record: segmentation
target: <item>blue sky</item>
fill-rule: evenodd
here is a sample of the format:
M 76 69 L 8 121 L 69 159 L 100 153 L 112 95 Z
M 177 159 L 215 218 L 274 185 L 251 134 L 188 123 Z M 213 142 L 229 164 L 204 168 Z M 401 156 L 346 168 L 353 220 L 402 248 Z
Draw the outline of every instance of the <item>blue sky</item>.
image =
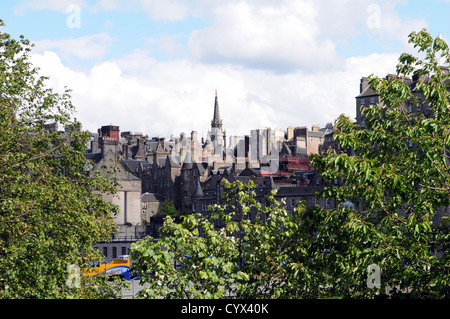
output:
M 230 134 L 247 134 L 253 128 L 324 125 L 343 113 L 355 117 L 355 97 L 359 92 L 359 78 L 373 73 L 380 76 L 395 72 L 396 59 L 404 51 L 413 51 L 407 41 L 408 33 L 425 28 L 434 36 L 441 34 L 446 41 L 450 32 L 447 15 L 450 10 L 450 1 L 364 0 L 231 0 L 225 1 L 201 0 L 19 0 L 0 2 L 0 17 L 7 25 L 2 29 L 16 37 L 22 34 L 34 43 L 33 62 L 51 79 L 49 84 L 57 91 L 69 86 L 77 112 L 76 116 L 87 130 L 95 131 L 100 125 L 118 124 L 122 131 L 139 131 L 152 136 L 167 136 L 197 130 L 200 136 L 206 135 L 213 112 L 214 93 L 217 88 L 223 121 Z

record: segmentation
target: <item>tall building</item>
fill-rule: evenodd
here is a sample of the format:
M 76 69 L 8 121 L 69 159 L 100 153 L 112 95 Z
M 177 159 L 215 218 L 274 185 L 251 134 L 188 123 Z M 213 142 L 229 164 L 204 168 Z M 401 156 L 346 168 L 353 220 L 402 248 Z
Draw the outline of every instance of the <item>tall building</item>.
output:
M 211 122 L 211 128 L 208 133 L 207 142 L 211 141 L 210 142 L 212 145 L 212 155 L 218 159 L 222 160 L 224 159 L 224 155 L 226 148 L 226 131 L 223 130 L 223 126 L 222 121 L 220 117 L 220 113 L 218 99 L 217 92 L 216 90 L 214 108 L 214 113 L 213 118 Z
M 406 101 L 404 105 L 407 112 L 414 114 L 417 113 L 421 116 L 432 117 L 433 115 L 427 102 L 423 98 L 416 88 L 417 84 L 420 82 L 428 83 L 429 79 L 429 75 L 422 75 L 420 78 L 418 74 L 411 77 L 403 76 L 398 76 L 394 74 L 387 74 L 384 79 L 388 81 L 394 78 L 400 79 L 410 88 L 418 103 L 413 103 Z M 381 99 L 380 94 L 373 91 L 370 87 L 368 81 L 368 77 L 362 77 L 360 81 L 360 94 L 356 96 L 356 123 L 362 128 L 366 128 L 366 119 L 361 112 L 362 106 L 377 105 L 383 105 L 384 101 Z M 439 224 L 444 216 L 450 216 L 450 207 L 438 207 L 433 218 L 433 224 Z M 441 70 L 448 74 L 450 71 L 447 67 L 441 66 Z M 355 154 L 353 150 L 349 150 L 351 155 Z

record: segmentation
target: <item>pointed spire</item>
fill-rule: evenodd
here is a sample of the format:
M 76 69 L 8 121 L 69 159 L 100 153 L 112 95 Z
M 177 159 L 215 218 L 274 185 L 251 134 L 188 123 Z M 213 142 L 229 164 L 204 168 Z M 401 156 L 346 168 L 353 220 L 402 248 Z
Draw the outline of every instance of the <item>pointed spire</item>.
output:
M 196 188 L 194 194 L 193 193 L 192 197 L 197 198 L 203 197 L 203 193 L 200 182 L 198 180 L 196 183 Z
M 220 114 L 219 107 L 218 103 L 217 90 L 215 90 L 215 100 L 214 111 L 214 115 L 213 119 L 211 123 L 211 127 L 221 129 L 222 127 L 222 121 L 220 118 Z
M 193 165 L 193 163 L 190 151 L 188 149 L 188 151 L 185 156 L 182 167 L 182 170 L 191 169 L 192 169 Z

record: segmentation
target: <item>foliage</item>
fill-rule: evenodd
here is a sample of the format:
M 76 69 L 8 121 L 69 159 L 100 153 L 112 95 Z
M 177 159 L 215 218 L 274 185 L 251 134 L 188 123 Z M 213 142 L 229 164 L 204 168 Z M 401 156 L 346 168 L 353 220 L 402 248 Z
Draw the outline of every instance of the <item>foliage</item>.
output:
M 140 297 L 153 298 L 160 296 L 168 298 L 283 298 L 303 296 L 308 292 L 293 283 L 298 278 L 312 280 L 311 275 L 301 263 L 307 259 L 302 254 L 298 233 L 299 219 L 305 208 L 299 204 L 292 214 L 288 214 L 284 204 L 274 199 L 275 190 L 266 196 L 268 205 L 264 206 L 257 201 L 254 183 L 244 184 L 238 181 L 231 183 L 223 179 L 225 204 L 209 206 L 211 215 L 192 214 L 182 217 L 182 223 L 176 224 L 171 217 L 166 217 L 162 232 L 164 236 L 156 242 L 150 236 L 133 245 L 131 254 L 134 270 L 144 275 L 143 282 L 149 282 L 149 288 L 140 292 Z
M 30 42 L 22 37 L 18 40 L 12 39 L 9 34 L 0 31 L 0 274 L 0 298 L 75 298 L 110 297 L 114 295 L 113 289 L 102 279 L 95 279 L 82 276 L 80 288 L 71 288 L 67 285 L 69 265 L 77 265 L 83 270 L 86 266 L 85 261 L 91 258 L 99 258 L 99 252 L 93 246 L 96 242 L 110 238 L 115 229 L 113 215 L 117 210 L 116 206 L 104 201 L 99 193 L 116 193 L 117 182 L 99 175 L 91 176 L 87 171 L 89 164 L 84 156 L 89 134 L 72 129 L 80 124 L 72 119 L 73 107 L 68 90 L 62 94 L 56 93 L 45 85 L 47 78 L 38 75 L 38 70 L 28 61 L 31 50 Z M 65 132 L 49 130 L 46 123 L 68 128 Z M 0 19 L 0 27 L 5 26 Z
M 410 35 L 410 42 L 426 57 L 422 60 L 409 54 L 401 54 L 397 68 L 399 77 L 386 80 L 371 76 L 368 84 L 381 96 L 382 104 L 363 107 L 362 112 L 366 120 L 366 128 L 362 128 L 343 115 L 337 119 L 334 138 L 343 148 L 354 150 L 356 157 L 346 153 L 336 154 L 330 150 L 324 154 L 312 156 L 312 164 L 326 181 L 340 180 L 340 187 L 331 183 L 319 194 L 326 198 L 333 198 L 341 203 L 350 202 L 354 205 L 339 205 L 337 209 L 325 209 L 317 206 L 306 208 L 302 202 L 288 215 L 283 201 L 277 202 L 274 191 L 267 196 L 265 206 L 258 202 L 254 184 L 230 183 L 224 180 L 224 204 L 210 206 L 211 215 L 192 214 L 183 217 L 181 223 L 176 224 L 170 216 L 166 218 L 162 231 L 164 236 L 157 242 L 149 237 L 133 245 L 132 254 L 135 270 L 145 275 L 141 281 L 149 283 L 149 288 L 142 291 L 139 297 L 152 298 L 159 296 L 170 298 L 350 298 L 403 297 L 408 290 L 413 298 L 440 298 L 449 296 L 450 277 L 448 248 L 449 237 L 448 218 L 438 222 L 435 216 L 437 209 L 450 206 L 449 167 L 450 127 L 448 80 L 450 75 L 439 67 L 441 61 L 448 65 L 450 59 L 447 44 L 439 38 L 434 39 L 425 30 Z M 373 287 L 368 280 L 372 275 L 368 271 L 373 264 L 381 270 L 380 287 Z M 413 74 L 424 77 L 415 87 L 408 87 L 400 76 Z M 412 106 L 415 110 L 411 113 L 407 106 Z
M 173 201 L 171 200 L 166 199 L 161 205 L 158 214 L 164 216 L 169 216 L 174 217 L 179 216 L 179 213 L 175 207 Z
M 450 177 L 449 170 L 450 130 L 449 93 L 447 88 L 449 75 L 440 65 L 443 61 L 448 67 L 450 57 L 447 44 L 439 38 L 434 39 L 425 31 L 410 33 L 409 41 L 426 57 L 422 60 L 410 54 L 401 54 L 397 68 L 398 76 L 388 80 L 372 76 L 368 79 L 370 87 L 379 94 L 383 103 L 361 107 L 366 123 L 365 130 L 343 115 L 337 119 L 334 139 L 345 149 L 353 149 L 357 156 L 350 156 L 346 153 L 334 154 L 330 149 L 325 156 L 314 156 L 312 163 L 326 180 L 340 179 L 344 186 L 328 186 L 322 196 L 335 198 L 339 201 L 352 201 L 355 205 L 354 209 L 342 207 L 333 211 L 322 211 L 323 217 L 318 221 L 327 225 L 317 233 L 330 241 L 330 256 L 335 262 L 331 272 L 335 282 L 333 289 L 339 294 L 350 297 L 365 297 L 391 290 L 392 296 L 401 296 L 409 289 L 413 297 L 449 297 L 450 276 L 448 251 L 449 243 L 449 228 L 444 219 L 441 223 L 435 218 L 436 210 L 450 205 Z M 366 290 L 363 273 L 370 263 L 378 265 L 381 271 L 381 289 Z M 417 75 L 420 79 L 415 87 L 408 86 L 403 77 Z

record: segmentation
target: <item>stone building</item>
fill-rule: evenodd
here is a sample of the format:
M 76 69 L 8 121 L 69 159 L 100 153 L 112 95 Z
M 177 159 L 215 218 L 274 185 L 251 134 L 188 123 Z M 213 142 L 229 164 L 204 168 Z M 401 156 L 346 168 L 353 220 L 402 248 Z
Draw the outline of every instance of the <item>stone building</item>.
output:
M 268 205 L 266 197 L 272 190 L 276 190 L 275 200 L 286 202 L 286 211 L 291 212 L 300 201 L 305 201 L 308 207 L 318 205 L 327 209 L 335 209 L 339 203 L 335 199 L 328 200 L 319 198 L 316 193 L 325 187 L 322 181 L 316 182 L 316 180 L 310 185 L 304 187 L 300 187 L 294 184 L 276 183 L 272 177 L 262 176 L 259 174 L 258 170 L 249 168 L 243 171 L 240 175 L 236 175 L 231 168 L 224 168 L 213 173 L 208 178 L 201 186 L 198 182 L 195 194 L 192 198 L 192 211 L 201 213 L 210 218 L 212 213 L 210 206 L 224 203 L 223 186 L 221 183 L 226 178 L 229 182 L 240 181 L 247 184 L 251 180 L 256 184 L 255 192 L 257 201 L 264 205 Z M 247 218 L 254 220 L 257 216 L 256 211 L 251 211 Z M 214 222 L 217 229 L 225 225 L 219 220 Z M 260 216 L 265 219 L 267 216 Z
M 314 125 L 310 131 L 306 126 L 298 127 L 288 127 L 287 134 L 287 139 L 286 143 L 290 148 L 293 156 L 305 158 L 312 154 L 319 154 L 321 145 L 324 143 L 325 136 L 327 133 L 326 129 L 320 129 L 318 125 Z
M 129 224 L 136 225 L 141 223 L 140 214 L 141 180 L 127 170 L 121 156 L 122 152 L 119 143 L 119 128 L 116 126 L 103 126 L 99 131 L 100 135 L 97 141 L 98 145 L 98 152 L 94 153 L 87 153 L 85 156 L 93 162 L 92 173 L 99 171 L 102 175 L 105 172 L 103 167 L 112 168 L 117 168 L 113 176 L 118 179 L 120 185 L 117 196 L 106 194 L 102 194 L 105 199 L 119 206 L 120 210 L 119 214 L 115 217 L 117 225 Z
M 101 127 L 98 131 L 98 135 L 92 135 L 91 146 L 89 150 L 85 155 L 92 163 L 91 173 L 98 172 L 104 176 L 105 172 L 104 166 L 108 169 L 115 169 L 113 176 L 118 179 L 120 184 L 117 195 L 106 194 L 102 194 L 104 199 L 119 206 L 119 213 L 115 218 L 115 222 L 119 233 L 113 235 L 113 239 L 109 242 L 103 242 L 97 243 L 96 247 L 108 258 L 116 258 L 120 255 L 124 255 L 128 254 L 132 243 L 146 236 L 148 233 L 147 227 L 142 225 L 141 196 L 142 185 L 141 184 L 141 179 L 129 171 L 129 164 L 125 163 L 122 148 L 120 144 L 119 127 L 110 125 Z
M 365 127 L 365 119 L 361 112 L 361 106 L 368 106 L 374 104 L 374 105 L 378 104 L 383 105 L 384 103 L 380 98 L 379 94 L 374 92 L 370 87 L 368 83 L 368 77 L 362 77 L 360 81 L 360 92 L 358 96 L 356 96 L 356 123 L 363 128 Z M 419 78 L 419 77 L 415 75 L 412 78 L 404 76 L 398 76 L 394 74 L 389 74 L 383 79 L 388 80 L 395 78 L 402 80 L 405 84 L 409 86 L 411 90 L 419 102 L 418 106 L 411 103 L 406 102 L 405 106 L 409 112 L 416 112 L 420 110 L 422 112 L 427 116 L 431 116 L 431 112 L 429 107 L 427 103 L 423 99 L 421 95 L 415 88 L 418 82 L 422 81 L 426 83 L 428 80 L 427 74 Z M 446 72 L 449 72 L 448 68 L 444 67 L 440 67 Z
M 405 108 L 410 112 L 420 112 L 427 117 L 431 117 L 432 116 L 430 108 L 426 101 L 424 101 L 420 93 L 416 89 L 416 85 L 420 82 L 428 83 L 429 78 L 427 75 L 419 76 L 415 75 L 412 77 L 400 77 L 394 74 L 388 74 L 384 79 L 389 81 L 390 79 L 397 78 L 403 81 L 407 85 L 408 85 L 419 103 L 413 104 L 405 101 Z M 366 106 L 379 104 L 380 105 L 384 105 L 384 103 L 381 99 L 379 94 L 373 91 L 370 87 L 368 81 L 368 77 L 362 77 L 360 81 L 360 93 L 355 97 L 356 101 L 356 123 L 362 128 L 366 128 L 366 119 L 361 113 L 361 107 Z M 444 216 L 450 216 L 450 207 L 441 207 L 437 209 L 433 219 L 433 224 L 439 224 Z M 440 67 L 444 72 L 448 73 L 449 69 L 446 67 Z M 355 155 L 354 150 L 347 150 L 351 155 Z M 334 146 L 338 148 L 339 144 Z
M 164 200 L 164 197 L 154 193 L 144 193 L 141 197 L 141 219 L 143 224 L 148 225 L 150 224 L 151 218 L 156 216 L 158 213 Z

